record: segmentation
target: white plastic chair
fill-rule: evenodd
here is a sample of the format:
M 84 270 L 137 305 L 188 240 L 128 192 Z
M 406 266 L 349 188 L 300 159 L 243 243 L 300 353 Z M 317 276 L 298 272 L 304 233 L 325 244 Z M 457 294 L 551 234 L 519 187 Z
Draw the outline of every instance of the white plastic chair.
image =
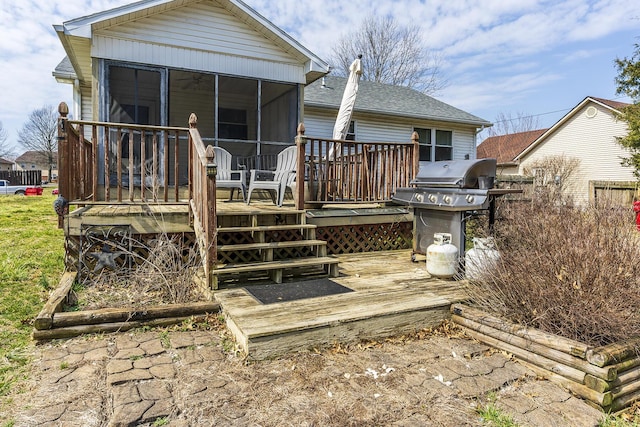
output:
M 256 169 L 251 170 L 250 181 L 246 203 L 249 204 L 252 192 L 258 189 L 267 190 L 270 192 L 273 202 L 278 206 L 282 206 L 284 199 L 285 192 L 287 187 L 294 191 L 295 186 L 297 155 L 297 146 L 292 146 L 285 149 L 278 154 L 276 167 L 275 171 L 256 170 Z
M 235 189 L 239 189 L 242 195 L 243 201 L 246 200 L 246 171 L 241 169 L 237 170 L 232 170 L 232 155 L 226 150 L 220 147 L 214 147 L 215 161 L 217 166 L 216 183 L 216 187 L 221 188 L 227 188 L 231 189 L 229 200 L 232 200 L 234 191 Z

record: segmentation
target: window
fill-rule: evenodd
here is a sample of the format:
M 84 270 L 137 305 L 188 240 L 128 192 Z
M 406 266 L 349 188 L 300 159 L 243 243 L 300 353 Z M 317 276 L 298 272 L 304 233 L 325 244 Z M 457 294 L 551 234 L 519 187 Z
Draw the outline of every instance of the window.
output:
M 226 108 L 219 108 L 219 138 L 226 139 L 233 139 L 246 140 L 248 136 L 247 114 L 246 110 Z
M 356 126 L 355 121 L 350 121 L 349 127 L 346 134 L 345 139 L 346 140 L 352 141 L 356 141 L 356 132 L 355 130 Z
M 414 128 L 414 131 L 418 133 L 419 149 L 419 157 L 420 161 L 432 161 L 453 160 L 453 144 L 452 131 L 439 130 L 424 128 Z

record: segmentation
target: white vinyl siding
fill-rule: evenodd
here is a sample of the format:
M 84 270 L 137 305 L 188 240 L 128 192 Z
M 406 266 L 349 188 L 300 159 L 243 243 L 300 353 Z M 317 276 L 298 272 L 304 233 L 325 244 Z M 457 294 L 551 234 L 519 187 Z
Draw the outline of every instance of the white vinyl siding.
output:
M 630 155 L 616 142 L 616 137 L 625 135 L 627 131 L 626 124 L 616 120 L 610 110 L 596 103 L 587 103 L 556 130 L 544 139 L 541 143 L 525 156 L 520 165 L 519 172 L 523 173 L 525 168 L 534 162 L 549 156 L 563 156 L 576 158 L 580 160 L 580 164 L 569 185 L 573 191 L 574 200 L 579 203 L 585 203 L 589 201 L 589 181 L 635 181 L 632 169 L 621 165 L 621 158 Z M 597 112 L 594 117 L 587 117 L 586 110 L 590 107 L 596 108 Z
M 240 76 L 259 78 L 285 82 L 305 83 L 304 59 L 295 57 L 230 14 L 224 9 L 208 2 L 192 5 L 97 31 L 94 36 L 92 55 L 101 58 L 165 66 L 173 68 L 200 70 Z
M 431 128 L 442 130 L 452 131 L 453 143 L 453 160 L 463 160 L 467 154 L 471 159 L 475 158 L 475 129 L 444 122 L 432 122 L 413 120 L 391 116 L 358 115 L 356 112 L 351 119 L 357 122 L 356 131 L 356 140 L 360 142 L 410 142 L 414 128 Z M 337 111 L 329 111 L 306 107 L 305 112 L 305 134 L 311 137 L 331 139 Z

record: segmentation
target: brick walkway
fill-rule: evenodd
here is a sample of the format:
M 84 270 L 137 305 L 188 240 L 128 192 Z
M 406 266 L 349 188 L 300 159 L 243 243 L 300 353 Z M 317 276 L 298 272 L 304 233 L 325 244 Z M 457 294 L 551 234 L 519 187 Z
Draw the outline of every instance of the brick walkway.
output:
M 249 364 L 223 351 L 219 333 L 206 331 L 174 332 L 151 331 L 132 334 L 118 334 L 97 338 L 81 338 L 38 346 L 31 387 L 24 407 L 17 408 L 11 416 L 17 426 L 106 426 L 164 425 L 177 426 L 210 425 L 381 425 L 409 426 L 418 425 L 450 426 L 483 425 L 475 409 L 489 401 L 522 426 L 595 426 L 603 414 L 550 382 L 537 379 L 524 367 L 502 354 L 470 340 L 433 336 L 425 339 L 342 352 L 303 353 Z

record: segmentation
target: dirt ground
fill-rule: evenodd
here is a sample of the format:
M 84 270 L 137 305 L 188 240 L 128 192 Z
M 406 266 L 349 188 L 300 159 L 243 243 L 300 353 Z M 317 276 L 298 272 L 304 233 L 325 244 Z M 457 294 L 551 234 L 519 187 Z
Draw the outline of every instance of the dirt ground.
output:
M 602 414 L 549 382 L 538 379 L 525 367 L 513 361 L 510 357 L 464 337 L 460 329 L 448 325 L 411 336 L 303 352 L 265 361 L 249 362 L 236 352 L 224 329 L 218 326 L 210 330 L 196 329 L 152 330 L 82 337 L 35 346 L 31 375 L 21 391 L 2 404 L 1 425 L 26 426 L 185 426 L 208 425 L 253 426 L 485 426 L 477 411 L 479 407 L 494 405 L 524 426 L 583 426 L 596 425 Z

